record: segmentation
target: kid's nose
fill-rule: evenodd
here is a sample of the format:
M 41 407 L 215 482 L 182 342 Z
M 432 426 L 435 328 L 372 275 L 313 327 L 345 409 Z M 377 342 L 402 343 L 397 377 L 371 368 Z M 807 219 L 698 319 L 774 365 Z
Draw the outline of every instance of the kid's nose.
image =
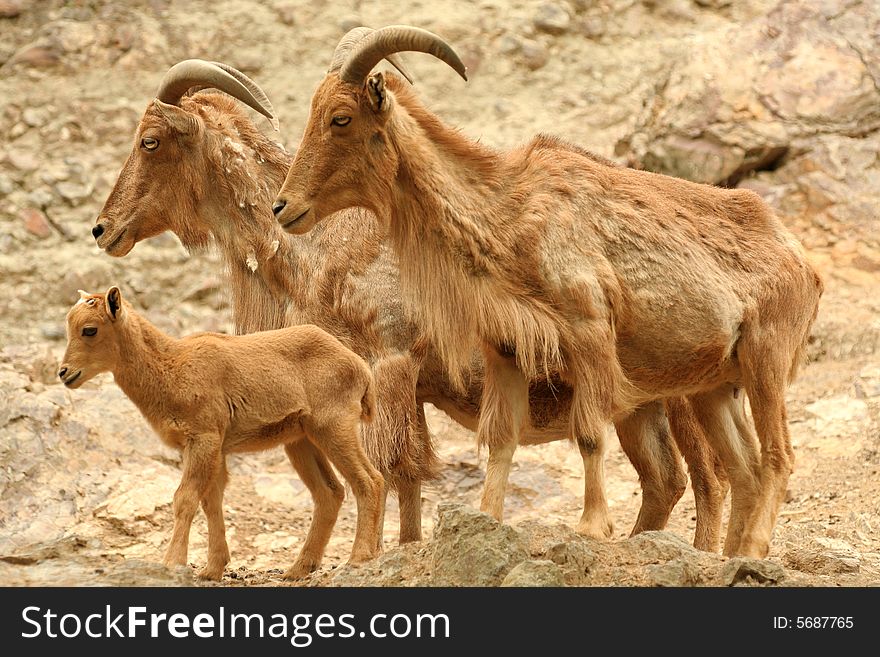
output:
M 63 378 L 69 369 L 65 366 L 60 369 L 58 373 L 59 378 Z

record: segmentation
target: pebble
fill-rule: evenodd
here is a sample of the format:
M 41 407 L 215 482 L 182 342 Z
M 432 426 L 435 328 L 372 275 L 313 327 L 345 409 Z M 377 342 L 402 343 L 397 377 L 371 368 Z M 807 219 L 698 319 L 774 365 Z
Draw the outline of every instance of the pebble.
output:
M 544 4 L 539 7 L 533 20 L 534 26 L 539 30 L 551 34 L 557 35 L 565 33 L 569 29 L 571 22 L 571 16 L 565 8 L 559 5 L 553 4 Z
M 89 184 L 80 184 L 65 181 L 57 183 L 54 188 L 58 194 L 72 206 L 77 206 L 90 197 L 93 191 L 93 185 Z
M 11 178 L 4 174 L 0 173 L 0 195 L 7 195 L 11 193 L 14 189 L 15 185 Z
M 49 45 L 39 44 L 29 44 L 16 52 L 10 60 L 9 64 L 18 64 L 29 67 L 40 68 L 49 67 L 58 64 L 61 58 L 59 50 L 55 47 Z
M 53 231 L 45 215 L 41 210 L 34 208 L 26 208 L 20 212 L 20 216 L 23 221 L 25 229 L 30 233 L 35 236 L 42 239 L 49 237 Z
M 36 170 L 39 165 L 39 161 L 31 152 L 22 150 L 9 150 L 6 155 L 6 162 L 14 169 L 21 172 L 30 172 Z
M 546 47 L 538 41 L 527 40 L 522 42 L 520 55 L 523 62 L 530 70 L 536 70 L 542 68 L 547 62 L 549 58 L 549 53 Z
M 14 18 L 20 15 L 22 7 L 22 3 L 21 0 L 0 0 L 0 18 Z
M 29 193 L 27 198 L 29 203 L 34 206 L 40 208 L 46 208 L 52 206 L 55 199 L 51 192 L 45 188 L 38 188 Z

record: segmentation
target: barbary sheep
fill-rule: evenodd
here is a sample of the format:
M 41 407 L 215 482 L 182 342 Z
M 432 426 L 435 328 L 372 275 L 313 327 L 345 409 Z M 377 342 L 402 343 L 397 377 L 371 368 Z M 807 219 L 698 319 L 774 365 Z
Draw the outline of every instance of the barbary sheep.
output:
M 273 209 L 280 225 L 290 233 L 303 234 L 334 213 L 349 207 L 367 208 L 383 222 L 399 258 L 402 295 L 456 380 L 468 371 L 474 350 L 481 349 L 486 370 L 477 438 L 490 449 L 481 509 L 501 518 L 504 493 L 512 458 L 528 420 L 529 382 L 558 376 L 571 387 L 570 434 L 583 449 L 601 452 L 606 422 L 625 423 L 648 404 L 684 397 L 724 463 L 730 477 L 733 504 L 724 553 L 765 557 L 793 463 L 783 395 L 800 362 L 822 291 L 822 282 L 794 237 L 753 191 L 713 187 L 615 165 L 563 140 L 542 135 L 509 152 L 497 152 L 444 125 L 397 76 L 371 72 L 380 59 L 394 52 L 417 51 L 433 54 L 466 78 L 464 65 L 451 47 L 435 34 L 409 26 L 389 26 L 365 35 L 340 58 L 317 88 L 299 149 Z M 740 388 L 748 395 L 761 451 L 745 415 Z
M 273 120 L 275 113 L 264 92 L 250 79 L 226 64 L 187 59 L 168 70 L 139 124 L 131 152 L 93 228 L 98 245 L 112 256 L 123 257 L 140 241 L 170 229 L 189 250 L 216 244 L 229 274 L 236 332 L 275 329 L 291 323 L 315 323 L 334 335 L 370 363 L 377 383 L 377 416 L 363 434 L 365 450 L 400 497 L 400 542 L 421 539 L 421 482 L 434 476 L 437 460 L 425 420 L 423 404 L 430 401 L 468 429 L 476 429 L 482 390 L 482 365 L 476 357 L 464 391 L 454 388 L 435 350 L 404 312 L 399 286 L 397 260 L 372 214 L 356 211 L 341 212 L 335 221 L 299 238 L 285 234 L 268 210 L 293 160 L 280 146 L 260 133 L 235 98 Z M 617 428 L 622 446 L 640 474 L 644 501 L 633 531 L 662 528 L 686 484 L 661 404 L 657 403 Z M 726 482 L 716 476 L 711 452 L 686 406 L 669 419 L 676 428 L 672 433 L 689 465 L 697 507 L 696 547 L 717 550 Z M 567 418 L 571 395 L 564 382 L 535 382 L 530 393 L 531 422 L 520 444 L 540 443 L 568 438 Z M 594 536 L 609 536 L 611 525 L 603 489 L 594 485 L 594 473 L 602 471 L 602 453 L 582 449 L 585 471 L 585 507 L 578 530 Z M 339 58 L 365 33 L 354 29 L 338 49 Z

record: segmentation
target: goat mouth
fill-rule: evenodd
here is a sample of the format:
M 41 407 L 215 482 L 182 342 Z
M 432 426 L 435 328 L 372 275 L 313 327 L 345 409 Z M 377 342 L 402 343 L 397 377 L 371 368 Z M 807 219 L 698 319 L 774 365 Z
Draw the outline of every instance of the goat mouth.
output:
M 312 208 L 307 208 L 301 212 L 301 213 L 291 220 L 281 225 L 285 231 L 297 233 L 301 231 L 296 230 L 301 227 L 302 221 L 306 216 L 310 214 Z
M 74 382 L 79 379 L 82 373 L 82 370 L 76 372 L 74 375 L 63 381 L 63 382 L 66 387 L 71 387 Z
M 115 238 L 110 242 L 101 248 L 107 253 L 114 256 L 113 252 L 121 243 L 125 237 L 127 233 L 127 228 L 123 228 Z M 126 251 L 125 253 L 121 253 L 117 255 L 125 255 Z

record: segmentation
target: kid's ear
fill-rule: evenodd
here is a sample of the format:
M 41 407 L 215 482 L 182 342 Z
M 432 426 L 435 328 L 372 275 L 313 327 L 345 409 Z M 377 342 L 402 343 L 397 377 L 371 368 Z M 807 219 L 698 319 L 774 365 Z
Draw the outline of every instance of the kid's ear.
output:
M 106 308 L 109 316 L 112 321 L 116 321 L 120 315 L 122 299 L 120 289 L 116 286 L 112 286 L 107 292 L 105 296 L 106 302 Z
M 377 113 L 383 113 L 389 111 L 391 99 L 387 90 L 386 91 L 384 76 L 381 71 L 369 76 L 366 82 L 366 87 L 371 108 Z

